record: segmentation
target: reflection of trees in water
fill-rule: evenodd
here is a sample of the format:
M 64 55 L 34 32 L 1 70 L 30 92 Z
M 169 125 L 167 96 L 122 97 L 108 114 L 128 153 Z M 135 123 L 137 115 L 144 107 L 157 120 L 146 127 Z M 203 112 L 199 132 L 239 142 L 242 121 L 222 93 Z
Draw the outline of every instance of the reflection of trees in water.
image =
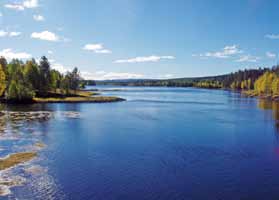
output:
M 275 127 L 277 133 L 279 134 L 279 102 L 272 101 L 263 99 L 259 99 L 258 106 L 260 109 L 267 110 L 272 110 L 272 118 L 274 119 L 274 123 Z

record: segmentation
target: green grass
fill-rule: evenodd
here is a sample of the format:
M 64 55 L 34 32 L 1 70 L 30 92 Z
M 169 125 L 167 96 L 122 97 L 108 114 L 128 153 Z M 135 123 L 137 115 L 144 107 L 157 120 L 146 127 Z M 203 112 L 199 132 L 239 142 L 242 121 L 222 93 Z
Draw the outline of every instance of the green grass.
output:
M 49 97 L 51 98 L 33 98 L 33 101 L 36 103 L 91 103 L 102 103 L 115 102 L 124 101 L 124 99 L 116 97 L 109 97 L 97 96 L 95 97 L 72 97 L 58 98 L 54 97 L 56 98 Z

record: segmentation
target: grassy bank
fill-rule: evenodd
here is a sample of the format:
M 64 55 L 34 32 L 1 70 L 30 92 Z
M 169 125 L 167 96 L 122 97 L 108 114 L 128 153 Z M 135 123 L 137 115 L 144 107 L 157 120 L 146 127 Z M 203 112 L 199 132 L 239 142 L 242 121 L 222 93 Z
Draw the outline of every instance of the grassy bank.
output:
M 21 104 L 30 103 L 104 103 L 117 102 L 124 101 L 126 100 L 118 97 L 108 96 L 99 96 L 99 93 L 94 92 L 90 91 L 79 90 L 75 91 L 69 91 L 68 94 L 63 94 L 63 92 L 59 90 L 54 90 L 56 91 L 50 91 L 47 96 L 41 97 L 34 97 L 33 99 L 27 100 L 15 101 L 3 99 L 0 99 L 1 103 Z
M 33 98 L 34 103 L 105 103 L 114 102 L 125 101 L 124 99 L 117 97 L 111 97 L 97 96 L 94 96 L 90 97 L 68 97 L 52 98 L 54 97 L 46 98 Z

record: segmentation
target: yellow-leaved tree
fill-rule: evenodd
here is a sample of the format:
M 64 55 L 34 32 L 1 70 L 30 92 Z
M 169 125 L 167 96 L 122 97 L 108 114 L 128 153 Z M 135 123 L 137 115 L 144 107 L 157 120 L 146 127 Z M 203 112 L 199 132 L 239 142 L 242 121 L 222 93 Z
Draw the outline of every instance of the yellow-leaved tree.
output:
M 3 68 L 1 64 L 0 65 L 0 96 L 3 96 L 4 92 L 6 88 L 6 76 Z

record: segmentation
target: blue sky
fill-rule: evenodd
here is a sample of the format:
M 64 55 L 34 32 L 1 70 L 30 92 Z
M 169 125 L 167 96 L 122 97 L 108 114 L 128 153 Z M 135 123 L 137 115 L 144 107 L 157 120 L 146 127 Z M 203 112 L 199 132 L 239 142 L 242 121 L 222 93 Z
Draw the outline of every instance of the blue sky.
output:
M 214 75 L 232 72 L 239 69 L 271 66 L 277 64 L 279 49 L 279 26 L 278 22 L 279 16 L 279 0 L 236 0 L 232 1 L 220 0 L 105 0 L 0 0 L 0 55 L 5 56 L 9 59 L 14 58 L 28 59 L 32 57 L 39 59 L 43 54 L 48 57 L 53 67 L 63 72 L 77 66 L 85 78 L 98 79 L 137 78 L 163 78 L 186 77 Z

